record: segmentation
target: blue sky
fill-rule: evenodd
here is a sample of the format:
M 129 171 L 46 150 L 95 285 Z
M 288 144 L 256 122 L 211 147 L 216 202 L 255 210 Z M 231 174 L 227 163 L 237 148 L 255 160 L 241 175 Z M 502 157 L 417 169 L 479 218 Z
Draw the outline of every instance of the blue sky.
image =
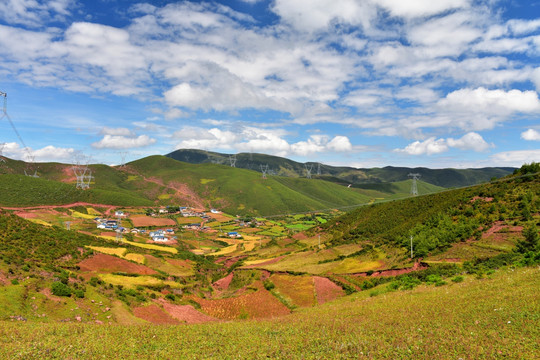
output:
M 0 5 L 0 91 L 7 93 L 7 112 L 28 148 L 24 149 L 5 116 L 0 122 L 0 142 L 4 156 L 26 160 L 72 162 L 83 154 L 95 163 L 118 164 L 124 154 L 126 161 L 183 148 L 196 148 L 228 153 L 251 152 L 272 154 L 303 161 L 360 167 L 406 166 L 449 167 L 519 166 L 540 159 L 540 3 L 528 1 L 420 0 L 301 0 L 157 1 L 139 2 L 135 0 L 1 0 Z

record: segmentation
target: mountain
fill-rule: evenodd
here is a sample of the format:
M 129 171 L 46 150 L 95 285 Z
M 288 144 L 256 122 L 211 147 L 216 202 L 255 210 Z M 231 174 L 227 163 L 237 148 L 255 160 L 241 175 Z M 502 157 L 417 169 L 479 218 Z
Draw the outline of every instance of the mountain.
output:
M 151 156 L 128 163 L 121 167 L 111 167 L 104 165 L 88 165 L 88 172 L 92 177 L 89 190 L 76 189 L 76 178 L 71 165 L 55 163 L 28 164 L 6 158 L 0 169 L 0 205 L 8 206 L 58 205 L 78 202 L 130 206 L 153 206 L 160 205 L 193 206 L 199 208 L 218 208 L 232 214 L 250 214 L 262 216 L 344 208 L 393 198 L 410 196 L 410 180 L 387 185 L 387 189 L 363 189 L 351 187 L 324 179 L 275 176 L 269 174 L 265 180 L 260 172 L 211 163 L 191 164 L 163 156 Z M 439 192 L 442 188 L 420 181 L 418 185 L 419 194 Z M 34 174 L 36 170 L 40 177 L 24 176 L 25 171 Z
M 261 171 L 261 167 L 267 166 L 270 172 L 277 175 L 291 177 L 306 177 L 309 169 L 312 177 L 343 184 L 352 184 L 356 186 L 360 184 L 374 184 L 387 183 L 408 180 L 408 175 L 412 173 L 420 174 L 422 180 L 428 183 L 446 188 L 467 186 L 489 181 L 493 178 L 499 178 L 512 173 L 516 168 L 504 167 L 493 167 L 474 169 L 430 169 L 421 167 L 417 168 L 393 167 L 389 166 L 383 168 L 361 169 L 349 167 L 339 167 L 321 164 L 315 162 L 301 163 L 288 159 L 276 156 L 254 153 L 241 153 L 232 155 L 193 149 L 179 149 L 165 156 L 184 162 L 195 164 L 211 163 L 229 166 L 234 162 L 235 167 L 257 171 Z

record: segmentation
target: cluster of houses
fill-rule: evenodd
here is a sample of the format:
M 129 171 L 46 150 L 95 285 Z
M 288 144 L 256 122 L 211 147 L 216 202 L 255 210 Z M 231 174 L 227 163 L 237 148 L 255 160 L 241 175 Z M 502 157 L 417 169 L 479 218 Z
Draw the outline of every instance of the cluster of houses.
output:
M 115 220 L 102 219 L 100 218 L 95 218 L 94 220 L 97 224 L 97 228 L 100 229 L 118 230 L 118 222 Z
M 175 234 L 173 229 L 167 229 L 165 230 L 161 230 L 151 231 L 149 234 L 151 239 L 156 242 L 166 242 L 168 241 L 170 236 Z

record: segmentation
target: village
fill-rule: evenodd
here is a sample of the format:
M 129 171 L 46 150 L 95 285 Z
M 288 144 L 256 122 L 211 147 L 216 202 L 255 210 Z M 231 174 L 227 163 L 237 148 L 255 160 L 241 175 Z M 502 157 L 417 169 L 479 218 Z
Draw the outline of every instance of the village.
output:
M 185 206 L 168 206 L 150 209 L 130 209 L 116 210 L 108 216 L 97 216 L 92 219 L 95 224 L 96 229 L 100 230 L 100 236 L 117 237 L 126 236 L 136 241 L 144 240 L 149 243 L 159 243 L 169 245 L 175 245 L 180 240 L 188 243 L 196 238 L 198 249 L 192 250 L 197 253 L 219 251 L 215 246 L 209 246 L 208 241 L 220 239 L 249 240 L 266 241 L 274 236 L 282 236 L 287 233 L 285 228 L 261 218 L 249 218 L 225 214 L 216 209 L 203 210 Z M 206 241 L 207 249 L 200 244 Z M 234 243 L 225 241 L 228 246 Z

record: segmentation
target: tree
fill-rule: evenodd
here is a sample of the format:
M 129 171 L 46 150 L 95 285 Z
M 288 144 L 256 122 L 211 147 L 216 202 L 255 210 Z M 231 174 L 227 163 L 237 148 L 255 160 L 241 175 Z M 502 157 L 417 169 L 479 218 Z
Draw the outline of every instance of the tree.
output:
M 53 295 L 60 296 L 64 296 L 68 297 L 71 296 L 71 292 L 72 294 L 71 288 L 67 285 L 59 281 L 57 281 L 52 284 L 51 288 Z
M 529 222 L 524 228 L 522 232 L 524 239 L 519 241 L 516 246 L 516 250 L 521 253 L 525 253 L 531 251 L 535 251 L 539 249 L 540 237 L 537 227 L 533 222 Z

